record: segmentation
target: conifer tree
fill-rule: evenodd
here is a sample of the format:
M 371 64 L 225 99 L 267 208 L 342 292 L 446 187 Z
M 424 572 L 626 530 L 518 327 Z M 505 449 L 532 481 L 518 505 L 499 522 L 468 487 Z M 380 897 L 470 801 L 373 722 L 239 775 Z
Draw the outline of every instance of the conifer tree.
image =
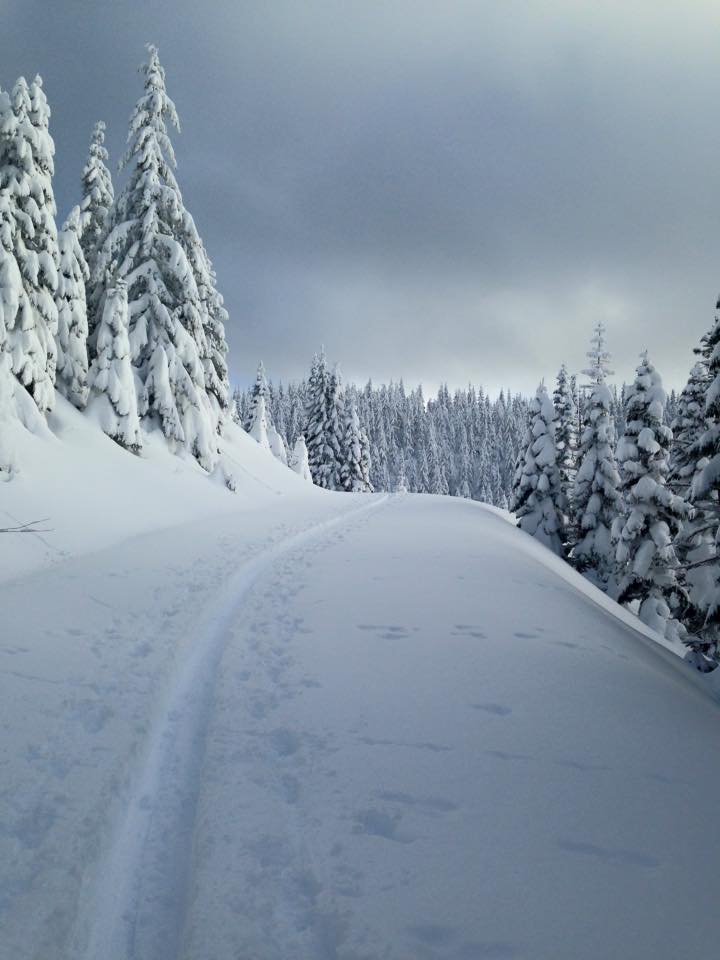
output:
M 312 480 L 308 458 L 307 446 L 306 446 L 304 437 L 301 433 L 297 438 L 294 445 L 290 465 L 292 470 L 305 480 L 312 482 Z
M 128 328 L 129 321 L 127 287 L 124 281 L 119 279 L 113 287 L 109 287 L 106 292 L 102 317 L 92 335 L 93 357 L 89 373 L 89 383 L 91 396 L 87 409 L 97 416 L 103 431 L 120 445 L 133 452 L 139 452 L 142 444 L 133 369 L 131 362 Z
M 679 612 L 685 594 L 678 578 L 679 566 L 672 541 L 690 511 L 686 502 L 672 492 L 667 483 L 669 451 L 673 432 L 664 423 L 666 397 L 659 374 L 644 352 L 634 383 L 625 390 L 625 429 L 617 448 L 617 459 L 620 464 L 624 499 L 623 512 L 615 519 L 613 527 L 619 581 L 617 599 L 621 603 L 640 602 L 638 614 L 644 622 L 665 635 L 669 620 Z
M 256 410 L 260 398 L 264 399 L 265 413 L 268 422 L 272 422 L 272 418 L 269 413 L 268 408 L 270 400 L 270 391 L 264 366 L 261 360 L 258 364 L 255 382 L 250 393 L 245 423 L 245 428 L 249 433 L 255 420 Z
M 590 378 L 584 409 L 585 420 L 578 459 L 579 464 L 573 491 L 573 502 L 578 540 L 573 549 L 572 557 L 576 568 L 604 590 L 614 590 L 613 578 L 615 567 L 614 550 L 611 541 L 612 525 L 621 507 L 619 488 L 620 480 L 616 468 L 613 447 L 613 427 L 611 419 L 611 394 L 605 378 L 613 372 L 609 369 L 610 356 L 606 349 L 604 325 L 598 321 L 591 342 L 591 349 L 587 354 L 590 364 L 583 373 Z
M 577 450 L 577 415 L 572 385 L 564 362 L 558 374 L 553 399 L 555 411 L 555 431 L 557 454 L 557 461 L 560 477 L 561 497 L 557 503 L 562 515 L 566 546 L 572 546 L 574 538 L 570 530 L 571 522 L 571 507 L 570 502 L 577 466 L 576 462 Z
M 366 446 L 354 403 L 347 403 L 345 413 L 345 430 L 342 446 L 342 463 L 340 473 L 340 480 L 343 489 L 349 492 L 372 492 L 372 485 L 370 481 L 369 464 L 364 448 Z
M 555 409 L 542 382 L 530 406 L 524 453 L 520 454 L 514 478 L 512 509 L 518 520 L 518 527 L 537 539 L 559 556 L 563 556 L 562 517 L 560 506 L 563 497 L 557 459 L 555 424 Z
M 695 473 L 704 466 L 704 461 L 698 461 L 693 452 L 694 445 L 706 429 L 705 406 L 705 395 L 708 385 L 708 376 L 707 361 L 699 360 L 693 365 L 686 385 L 678 399 L 675 417 L 671 423 L 673 438 L 670 449 L 670 461 L 669 484 L 676 494 L 685 498 L 689 495 L 690 487 Z
M 107 166 L 108 152 L 104 145 L 105 135 L 105 123 L 100 121 L 95 124 L 91 138 L 88 157 L 82 173 L 82 197 L 80 205 L 79 228 L 80 242 L 90 278 L 87 288 L 88 314 L 90 330 L 94 325 L 94 310 L 97 306 L 93 298 L 96 293 L 102 290 L 97 273 L 97 260 L 108 228 L 110 213 L 114 199 L 114 193 L 111 174 Z
M 130 343 L 132 360 L 140 386 L 138 407 L 141 417 L 158 422 L 171 447 L 183 444 L 205 469 L 211 470 L 217 458 L 217 437 L 228 404 L 226 374 L 222 374 L 224 359 L 214 354 L 225 351 L 222 317 L 225 311 L 214 288 L 211 268 L 193 220 L 185 208 L 174 173 L 175 159 L 167 125 L 180 129 L 175 105 L 166 92 L 165 77 L 156 48 L 150 44 L 148 63 L 143 66 L 144 91 L 131 116 L 127 151 L 122 163 L 130 172 L 125 186 L 113 205 L 110 227 L 97 260 L 97 283 L 105 283 L 106 273 L 127 281 L 130 319 Z M 213 329 L 218 342 L 208 342 L 208 331 Z
M 16 470 L 15 457 L 10 445 L 10 423 L 16 419 L 15 393 L 17 381 L 13 373 L 11 334 L 17 323 L 21 326 L 23 314 L 30 309 L 17 262 L 14 254 L 15 222 L 10 197 L 6 189 L 0 192 L 0 480 L 8 480 Z M 0 92 L 0 99 L 6 96 Z M 0 117 L 3 109 L 0 104 Z
M 5 216 L 13 223 L 8 227 L 13 236 L 13 252 L 18 266 L 27 300 L 27 308 L 18 313 L 8 331 L 13 370 L 19 381 L 26 387 L 42 412 L 53 409 L 56 366 L 57 309 L 55 302 L 59 261 L 54 199 L 52 186 L 54 146 L 49 130 L 50 112 L 39 76 L 29 85 L 22 76 L 16 83 L 10 100 L 3 94 L 0 104 L 0 188 L 5 194 Z
M 268 433 L 268 426 L 265 402 L 265 398 L 260 395 L 257 399 L 254 410 L 253 419 L 248 432 L 250 436 L 264 448 L 270 449 Z
M 690 638 L 689 644 L 695 652 L 720 661 L 720 559 L 717 548 L 720 536 L 720 318 L 716 317 L 713 327 L 703 338 L 700 351 L 707 364 L 707 379 L 704 397 L 704 428 L 696 441 L 687 448 L 687 474 L 692 473 L 690 500 L 696 510 L 696 519 L 684 536 L 691 538 L 692 551 L 688 551 L 688 583 L 691 603 L 684 621 L 694 636 Z
M 268 429 L 268 439 L 269 447 L 275 458 L 285 465 L 288 464 L 287 448 L 281 435 L 271 423 Z
M 328 371 L 324 350 L 319 357 L 315 356 L 308 386 L 306 438 L 309 462 L 314 484 L 332 490 L 341 489 L 342 446 L 340 381 L 337 369 L 332 372 Z
M 703 632 L 706 612 L 706 598 L 712 591 L 713 581 L 712 566 L 717 550 L 715 538 L 720 510 L 716 491 L 708 490 L 704 495 L 693 499 L 693 515 L 685 519 L 675 539 L 674 547 L 682 571 L 687 593 L 685 605 L 681 618 L 689 633 L 694 636 Z M 672 423 L 673 437 L 670 450 L 669 487 L 680 497 L 690 500 L 694 478 L 703 471 L 709 459 L 698 452 L 696 445 L 708 427 L 705 412 L 705 395 L 709 385 L 708 366 L 711 351 L 707 350 L 707 338 L 703 338 L 703 342 L 696 352 L 702 355 L 690 372 L 688 382 L 678 398 L 675 417 Z
M 74 207 L 58 235 L 59 259 L 60 257 L 57 293 L 58 322 L 57 343 L 57 387 L 64 396 L 79 409 L 84 409 L 88 398 L 88 329 L 85 293 L 88 271 L 80 241 L 80 211 L 78 207 Z

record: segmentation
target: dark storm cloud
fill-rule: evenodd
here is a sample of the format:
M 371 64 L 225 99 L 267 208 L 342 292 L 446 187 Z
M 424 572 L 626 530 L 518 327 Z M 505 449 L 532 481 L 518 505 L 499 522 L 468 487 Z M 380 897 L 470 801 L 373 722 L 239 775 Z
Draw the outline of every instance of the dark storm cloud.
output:
M 720 5 L 709 2 L 583 2 L 579 0 L 468 2 L 209 2 L 29 2 L 6 3 L 2 83 L 9 87 L 17 74 L 42 72 L 53 112 L 59 206 L 64 213 L 77 198 L 77 183 L 92 122 L 105 118 L 114 160 L 122 151 L 127 119 L 140 87 L 135 68 L 147 39 L 158 43 L 184 127 L 175 140 L 181 186 L 214 260 L 230 312 L 231 369 L 237 379 L 247 379 L 260 357 L 275 378 L 301 375 L 314 351 L 323 341 L 349 377 L 483 383 L 529 390 L 541 376 L 552 377 L 561 359 L 579 369 L 592 322 L 606 319 L 619 376 L 630 377 L 639 349 L 650 347 L 668 383 L 682 384 L 696 340 L 710 322 L 720 271 L 718 128 L 714 112 L 720 89 L 720 59 L 716 54 Z

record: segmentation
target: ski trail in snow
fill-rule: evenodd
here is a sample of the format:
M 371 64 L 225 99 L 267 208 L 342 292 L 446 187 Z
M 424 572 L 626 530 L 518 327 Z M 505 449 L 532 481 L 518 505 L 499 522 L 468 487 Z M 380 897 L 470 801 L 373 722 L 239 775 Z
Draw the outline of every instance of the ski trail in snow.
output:
M 116 830 L 94 894 L 82 912 L 90 929 L 84 955 L 87 960 L 174 960 L 180 952 L 199 783 L 205 751 L 205 741 L 220 660 L 249 591 L 258 578 L 280 558 L 389 501 L 385 495 L 355 509 L 351 509 L 271 545 L 252 560 L 242 565 L 216 598 L 211 615 L 201 625 L 185 662 L 181 666 L 147 739 L 142 766 L 128 798 L 126 812 Z

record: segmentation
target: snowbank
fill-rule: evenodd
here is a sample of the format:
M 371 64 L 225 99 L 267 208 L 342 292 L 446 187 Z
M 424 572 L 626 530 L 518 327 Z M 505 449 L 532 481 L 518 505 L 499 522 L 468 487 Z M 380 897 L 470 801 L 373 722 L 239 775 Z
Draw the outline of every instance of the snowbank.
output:
M 72 556 L 99 550 L 132 536 L 220 514 L 253 509 L 281 496 L 316 497 L 324 495 L 284 466 L 232 422 L 221 442 L 223 456 L 214 476 L 208 476 L 188 454 L 173 455 L 158 432 L 146 436 L 142 456 L 133 456 L 108 438 L 95 423 L 58 395 L 56 408 L 47 425 L 37 417 L 29 429 L 14 423 L 9 441 L 18 470 L 11 480 L 0 485 L 0 527 L 41 520 L 42 533 L 1 535 L 0 544 L 0 581 L 8 580 Z M 231 493 L 225 481 L 231 478 L 236 490 Z

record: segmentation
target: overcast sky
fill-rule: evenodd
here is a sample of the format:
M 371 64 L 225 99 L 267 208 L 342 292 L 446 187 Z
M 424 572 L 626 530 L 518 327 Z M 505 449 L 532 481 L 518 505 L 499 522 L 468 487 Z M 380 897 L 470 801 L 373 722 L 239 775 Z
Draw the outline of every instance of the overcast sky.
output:
M 682 385 L 692 361 L 692 347 L 712 321 L 720 278 L 720 1 L 712 0 L 491 0 L 369 0 L 324 2 L 245 0 L 0 0 L 3 30 L 1 84 L 9 88 L 18 74 L 42 74 L 53 114 L 51 130 L 56 144 L 56 196 L 61 217 L 76 201 L 90 131 L 97 118 L 107 121 L 113 171 L 124 146 L 128 117 L 141 88 L 137 70 L 147 40 L 157 43 L 184 130 L 174 137 L 180 186 L 213 260 L 228 309 L 231 377 L 239 383 L 251 378 L 259 358 L 275 380 L 299 377 L 322 342 L 348 379 L 463 384 L 528 391 L 542 378 L 553 378 L 560 362 L 581 370 L 592 323 L 605 319 L 619 379 L 631 377 L 639 350 L 648 347 L 668 385 Z

